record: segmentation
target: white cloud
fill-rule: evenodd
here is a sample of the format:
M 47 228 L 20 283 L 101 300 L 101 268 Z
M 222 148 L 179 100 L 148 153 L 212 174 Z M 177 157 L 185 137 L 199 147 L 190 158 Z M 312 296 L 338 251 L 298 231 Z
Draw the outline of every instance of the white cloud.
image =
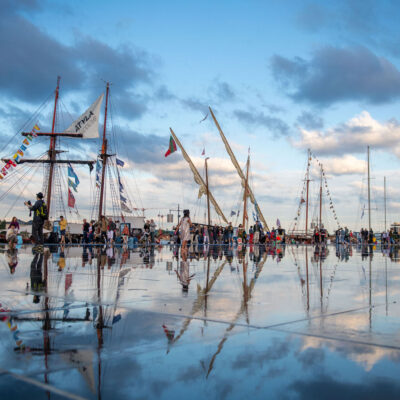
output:
M 320 130 L 308 130 L 300 128 L 300 140 L 292 144 L 298 148 L 309 148 L 317 154 L 324 154 L 331 155 L 357 153 L 366 152 L 367 145 L 375 149 L 386 149 L 392 152 L 398 157 L 400 157 L 400 124 L 394 119 L 382 123 L 372 118 L 368 111 L 364 111 L 359 114 L 345 123 L 324 131 Z

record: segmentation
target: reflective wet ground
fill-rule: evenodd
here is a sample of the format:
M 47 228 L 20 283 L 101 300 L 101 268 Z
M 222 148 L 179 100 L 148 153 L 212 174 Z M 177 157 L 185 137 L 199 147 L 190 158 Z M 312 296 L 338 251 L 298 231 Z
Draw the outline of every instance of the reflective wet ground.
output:
M 42 254 L 32 253 L 32 247 L 21 247 L 16 252 L 1 248 L 0 289 L 0 390 L 2 398 L 57 399 L 69 398 L 138 399 L 152 398 L 229 399 L 257 398 L 284 399 L 400 399 L 400 308 L 399 299 L 400 268 L 397 251 L 363 248 L 337 248 L 330 246 L 322 252 L 309 246 L 266 249 L 192 248 L 187 255 L 169 246 L 149 250 L 114 248 L 53 247 Z

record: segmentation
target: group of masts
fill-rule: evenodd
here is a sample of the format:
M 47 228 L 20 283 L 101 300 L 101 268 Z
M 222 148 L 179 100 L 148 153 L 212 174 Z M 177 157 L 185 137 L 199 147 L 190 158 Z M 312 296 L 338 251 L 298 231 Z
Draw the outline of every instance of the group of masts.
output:
M 48 181 L 43 183 L 46 189 L 46 196 L 48 213 L 49 217 L 52 209 L 52 195 L 54 176 L 54 169 L 56 164 L 85 164 L 93 166 L 97 161 L 91 160 L 86 160 L 58 159 L 57 156 L 61 151 L 56 149 L 57 139 L 59 137 L 82 138 L 82 134 L 77 134 L 55 131 L 57 118 L 57 111 L 59 98 L 60 82 L 61 78 L 57 77 L 57 85 L 55 90 L 54 107 L 53 111 L 51 132 L 38 132 L 37 136 L 49 136 L 50 140 L 48 154 L 48 158 L 43 160 L 31 159 L 24 159 L 20 160 L 20 163 L 40 163 L 49 164 Z M 105 212 L 105 205 L 104 201 L 105 189 L 106 172 L 107 161 L 110 156 L 107 152 L 107 146 L 108 142 L 106 137 L 107 125 L 108 102 L 109 96 L 109 88 L 110 84 L 107 81 L 106 86 L 106 96 L 104 118 L 102 144 L 101 151 L 99 155 L 102 161 L 102 173 L 101 177 L 98 216 L 99 220 Z M 28 132 L 23 132 L 22 135 L 26 136 Z

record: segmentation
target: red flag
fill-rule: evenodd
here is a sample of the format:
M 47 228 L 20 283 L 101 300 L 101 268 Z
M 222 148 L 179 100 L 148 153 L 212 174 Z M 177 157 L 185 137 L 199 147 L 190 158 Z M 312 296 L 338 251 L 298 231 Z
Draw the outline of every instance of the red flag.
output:
M 201 154 L 203 157 L 205 154 L 205 148 L 203 148 L 203 150 Z
M 165 152 L 165 157 L 166 157 L 175 152 L 176 150 L 177 152 L 177 147 L 175 142 L 172 136 L 172 135 L 170 136 L 169 147 L 166 153 Z
M 75 207 L 75 199 L 70 189 L 68 189 L 68 207 L 73 208 Z

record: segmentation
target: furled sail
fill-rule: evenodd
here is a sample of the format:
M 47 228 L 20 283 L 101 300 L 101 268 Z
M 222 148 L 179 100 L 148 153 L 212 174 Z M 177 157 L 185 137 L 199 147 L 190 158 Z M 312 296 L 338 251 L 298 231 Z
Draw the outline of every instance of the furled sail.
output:
M 99 136 L 98 129 L 100 109 L 104 94 L 102 94 L 84 113 L 67 128 L 64 132 L 67 133 L 77 134 L 82 134 L 84 139 L 98 138 Z
M 207 193 L 207 187 L 203 179 L 199 173 L 188 155 L 173 131 L 171 127 L 170 130 L 171 134 L 176 142 L 180 148 L 183 156 L 188 163 L 193 173 L 195 182 L 200 186 L 199 191 L 199 199 L 202 195 Z M 209 190 L 209 198 L 215 209 L 218 215 L 222 218 L 225 223 L 229 223 L 228 222 L 218 204 L 213 196 Z
M 245 187 L 245 177 L 243 172 L 230 146 L 217 120 L 210 106 L 209 108 L 210 112 L 216 126 L 224 143 L 226 149 L 230 157 L 232 162 L 238 173 L 240 177 L 242 182 L 242 186 Z M 252 203 L 253 203 L 257 211 L 259 217 L 264 227 L 269 230 L 268 226 L 259 206 L 250 187 L 247 187 L 248 194 Z

